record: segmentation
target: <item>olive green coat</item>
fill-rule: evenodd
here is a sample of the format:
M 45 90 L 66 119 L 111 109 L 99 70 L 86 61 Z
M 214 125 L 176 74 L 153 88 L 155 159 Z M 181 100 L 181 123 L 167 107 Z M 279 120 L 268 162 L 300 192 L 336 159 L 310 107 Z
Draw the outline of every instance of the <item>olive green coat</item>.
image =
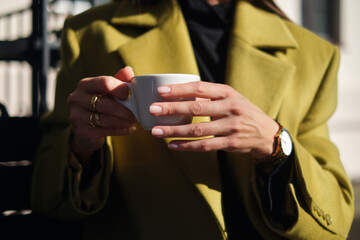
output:
M 114 74 L 125 65 L 133 66 L 135 74 L 168 73 L 184 73 L 199 74 L 191 43 L 181 11 L 176 1 L 165 1 L 150 7 L 130 5 L 128 0 L 97 7 L 66 21 L 62 39 L 62 68 L 58 75 L 55 108 L 43 119 L 44 137 L 37 157 L 33 181 L 32 202 L 35 211 L 51 216 L 68 219 L 80 219 L 86 217 L 85 238 L 102 239 L 220 239 L 227 238 L 221 223 L 221 211 L 211 204 L 213 194 L 207 195 L 207 189 L 220 193 L 216 153 L 178 153 L 168 150 L 164 140 L 153 138 L 149 132 L 141 130 L 130 136 L 108 138 L 108 143 L 103 152 L 103 168 L 90 188 L 79 192 L 78 185 L 81 169 L 69 150 L 70 125 L 69 120 L 69 110 L 66 103 L 67 96 L 77 87 L 77 82 L 84 77 Z M 337 73 L 339 61 L 339 50 L 331 44 L 302 28 L 273 14 L 262 11 L 243 1 L 238 1 L 229 46 L 226 71 L 226 83 L 236 89 L 271 117 L 277 120 L 289 130 L 294 142 L 295 161 L 285 193 L 283 211 L 294 217 L 295 222 L 289 229 L 280 229 L 273 226 L 261 204 L 259 176 L 248 155 L 228 153 L 230 172 L 223 173 L 233 178 L 241 204 L 244 204 L 252 224 L 265 239 L 346 239 L 353 217 L 353 193 L 351 185 L 340 160 L 338 150 L 329 139 L 327 121 L 335 110 L 337 98 Z M 190 165 L 193 175 L 183 172 L 183 163 Z M 94 196 L 94 189 L 99 189 Z

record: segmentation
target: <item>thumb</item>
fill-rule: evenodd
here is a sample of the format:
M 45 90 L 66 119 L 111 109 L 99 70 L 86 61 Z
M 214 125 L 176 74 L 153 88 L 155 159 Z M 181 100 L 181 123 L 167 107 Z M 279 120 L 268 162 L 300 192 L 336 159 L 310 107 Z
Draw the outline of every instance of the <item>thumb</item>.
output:
M 129 66 L 127 66 L 123 68 L 118 71 L 114 76 L 116 78 L 124 82 L 131 82 L 131 80 L 134 75 L 133 69 Z

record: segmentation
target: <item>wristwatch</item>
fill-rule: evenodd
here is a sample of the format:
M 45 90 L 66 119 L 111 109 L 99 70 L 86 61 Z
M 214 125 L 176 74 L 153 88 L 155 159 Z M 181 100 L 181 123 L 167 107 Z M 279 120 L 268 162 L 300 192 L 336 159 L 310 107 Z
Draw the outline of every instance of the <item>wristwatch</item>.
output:
M 282 161 L 286 159 L 291 155 L 293 148 L 293 146 L 291 138 L 289 133 L 280 123 L 279 125 L 279 129 L 275 136 L 276 148 L 274 153 L 270 156 L 264 159 L 256 161 L 256 165 L 260 168 L 264 170 L 271 169 L 279 165 Z

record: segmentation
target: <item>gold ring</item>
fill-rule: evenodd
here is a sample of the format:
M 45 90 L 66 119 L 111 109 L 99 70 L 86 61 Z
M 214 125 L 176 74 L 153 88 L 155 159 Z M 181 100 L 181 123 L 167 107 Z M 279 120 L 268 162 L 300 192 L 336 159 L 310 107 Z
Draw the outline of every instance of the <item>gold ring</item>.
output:
M 96 104 L 99 99 L 101 96 L 101 94 L 96 94 L 92 96 L 91 101 L 91 109 L 94 111 L 92 112 L 96 112 Z
M 101 127 L 100 118 L 98 113 L 96 113 L 94 114 L 95 122 L 95 126 L 99 128 Z
M 94 128 L 96 127 L 93 122 L 94 115 L 97 113 L 91 113 L 89 121 L 91 126 Z
M 92 112 L 94 113 L 91 113 L 89 121 L 91 126 L 94 128 L 96 127 L 100 128 L 101 127 L 100 118 L 98 113 Z

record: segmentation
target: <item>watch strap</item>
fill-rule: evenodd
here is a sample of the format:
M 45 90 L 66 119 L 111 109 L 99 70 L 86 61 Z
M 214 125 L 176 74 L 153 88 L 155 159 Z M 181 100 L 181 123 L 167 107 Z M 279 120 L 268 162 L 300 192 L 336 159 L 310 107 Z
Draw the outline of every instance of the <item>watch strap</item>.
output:
M 284 153 L 281 147 L 281 142 L 280 135 L 282 132 L 284 128 L 280 123 L 278 123 L 279 127 L 279 129 L 275 135 L 275 137 L 274 135 L 276 145 L 275 150 L 273 154 L 263 159 L 255 159 L 255 162 L 257 166 L 261 169 L 266 170 L 272 169 L 279 165 L 283 160 L 287 158 L 287 157 Z

